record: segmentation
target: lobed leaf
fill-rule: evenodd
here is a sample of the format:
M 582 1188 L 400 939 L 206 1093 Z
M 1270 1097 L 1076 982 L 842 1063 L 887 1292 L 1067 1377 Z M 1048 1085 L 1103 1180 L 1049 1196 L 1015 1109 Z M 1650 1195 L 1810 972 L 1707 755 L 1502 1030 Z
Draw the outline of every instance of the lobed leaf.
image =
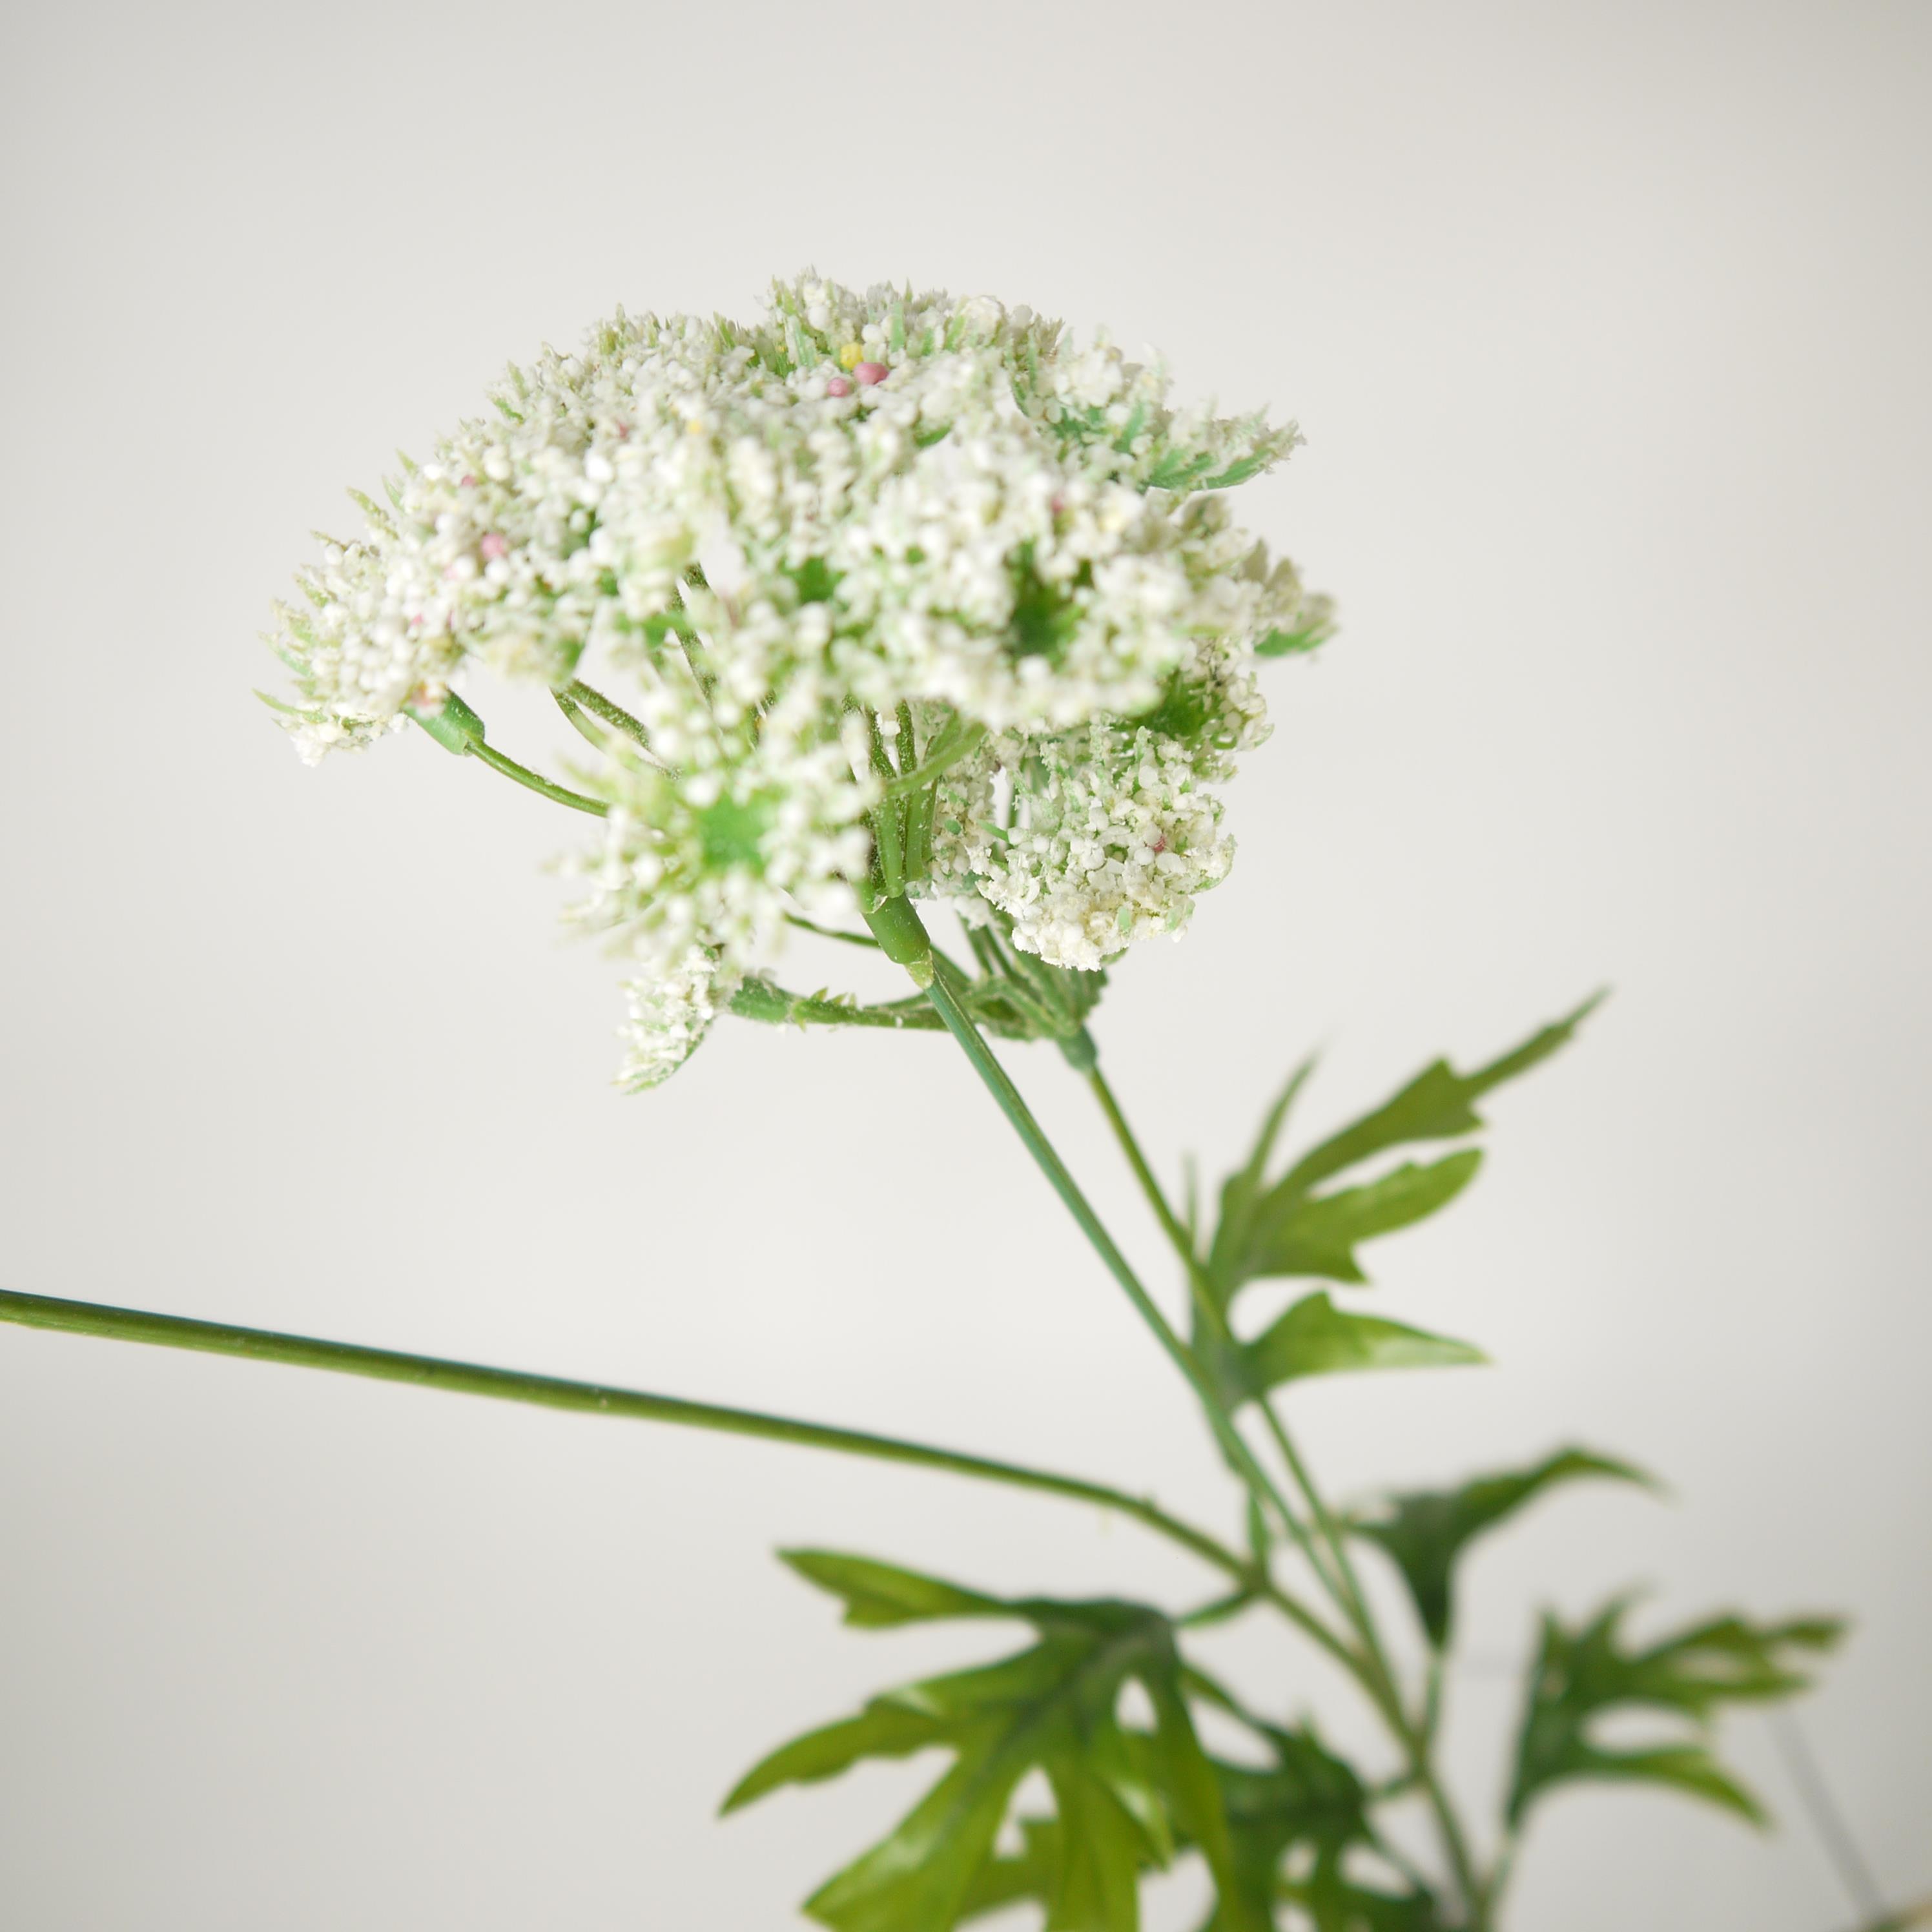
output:
M 1446 1060 L 1437 1060 L 1382 1106 L 1315 1147 L 1290 1170 L 1283 1183 L 1304 1188 L 1394 1146 L 1456 1136 L 1479 1130 L 1484 1124 L 1472 1105 L 1480 1096 L 1532 1068 L 1564 1046 L 1606 995 L 1600 992 L 1563 1018 L 1538 1030 L 1520 1045 L 1469 1074 L 1456 1074 Z
M 1236 1345 L 1234 1352 L 1239 1400 L 1252 1399 L 1282 1383 L 1312 1376 L 1350 1371 L 1480 1364 L 1487 1359 L 1469 1344 L 1383 1318 L 1357 1314 L 1336 1308 L 1327 1292 L 1322 1290 L 1295 1303 L 1253 1341 Z
M 1766 1701 L 1793 1694 L 1810 1682 L 1789 1654 L 1829 1649 L 1843 1631 L 1838 1620 L 1816 1617 L 1761 1626 L 1730 1615 L 1694 1626 L 1644 1648 L 1628 1648 L 1620 1629 L 1630 1602 L 1619 1598 L 1575 1632 L 1546 1613 L 1521 1732 L 1508 1816 L 1514 1826 L 1536 1799 L 1558 1784 L 1581 1778 L 1659 1783 L 1720 1804 L 1758 1824 L 1766 1821 L 1758 1800 L 1712 1755 L 1703 1736 L 1717 1711 L 1726 1702 Z M 1612 1750 L 1594 1740 L 1592 1727 L 1605 1714 L 1634 1709 L 1661 1712 L 1691 1726 L 1693 1732 L 1638 1748 Z
M 1298 1904 L 1319 1932 L 1442 1932 L 1436 1902 L 1426 1891 L 1388 1894 L 1364 1887 L 1348 1874 L 1348 1854 L 1376 1844 L 1369 1814 L 1370 1796 L 1354 1769 L 1328 1750 L 1311 1728 L 1293 1731 L 1259 1726 L 1274 1761 L 1261 1769 L 1216 1762 L 1232 1842 L 1238 1901 L 1252 1918 L 1272 1926 L 1278 1900 Z M 1228 1894 L 1225 1892 L 1201 1932 L 1224 1932 L 1240 1922 L 1228 1916 Z
M 1222 1187 L 1220 1218 L 1205 1268 L 1210 1285 L 1223 1308 L 1245 1282 L 1262 1276 L 1302 1275 L 1354 1283 L 1365 1280 L 1354 1251 L 1360 1240 L 1412 1224 L 1446 1204 L 1473 1176 L 1478 1158 L 1473 1149 L 1423 1167 L 1409 1164 L 1368 1183 L 1319 1195 L 1314 1191 L 1325 1180 L 1399 1146 L 1472 1134 L 1484 1124 L 1473 1103 L 1492 1088 L 1531 1069 L 1567 1042 L 1602 997 L 1600 994 L 1489 1064 L 1465 1075 L 1438 1060 L 1380 1106 L 1316 1144 L 1270 1186 L 1264 1174 L 1283 1118 L 1310 1070 L 1299 1068 L 1269 1112 L 1247 1164 Z
M 1362 1240 L 1411 1225 L 1444 1207 L 1472 1180 L 1483 1160 L 1480 1150 L 1468 1149 L 1424 1167 L 1408 1162 L 1371 1183 L 1319 1196 L 1303 1197 L 1275 1190 L 1257 1207 L 1243 1262 L 1242 1279 L 1301 1276 L 1358 1284 L 1367 1281 L 1357 1261 L 1354 1249 Z
M 1655 1487 L 1654 1478 L 1628 1463 L 1572 1446 L 1557 1451 L 1530 1469 L 1492 1474 L 1472 1479 L 1452 1491 L 1397 1493 L 1388 1499 L 1386 1514 L 1352 1522 L 1354 1532 L 1378 1545 L 1400 1570 L 1431 1644 L 1438 1650 L 1448 1646 L 1453 1619 L 1453 1583 L 1455 1567 L 1466 1545 L 1556 1484 L 1592 1476 Z
M 725 1801 L 729 1810 L 786 1784 L 832 1777 L 867 1757 L 896 1757 L 935 1745 L 953 1754 L 950 1767 L 891 1833 L 819 1888 L 804 1909 L 833 1932 L 946 1932 L 967 1918 L 1028 1897 L 1044 1904 L 1051 1932 L 1138 1932 L 1140 1874 L 1169 1861 L 1178 1842 L 1200 1848 L 1220 1886 L 1232 1884 L 1232 1848 L 1218 1780 L 1195 1735 L 1172 1624 L 1160 1611 L 1120 1601 L 998 1598 L 872 1559 L 820 1551 L 790 1551 L 784 1558 L 800 1574 L 844 1603 L 847 1622 L 874 1628 L 943 1617 L 1007 1617 L 1031 1623 L 1039 1640 L 1023 1652 L 982 1666 L 908 1685 L 873 1700 L 856 1716 L 792 1740 L 753 1768 Z M 1016 1858 L 994 1850 L 1018 1785 L 1034 1769 L 1046 1774 L 1056 1816 L 1024 1822 L 1024 1850 Z M 1118 1716 L 1122 1690 L 1130 1681 L 1142 1687 L 1156 1713 L 1153 1731 L 1128 1729 Z M 1238 1910 L 1229 1932 L 1266 1932 L 1269 1922 Z

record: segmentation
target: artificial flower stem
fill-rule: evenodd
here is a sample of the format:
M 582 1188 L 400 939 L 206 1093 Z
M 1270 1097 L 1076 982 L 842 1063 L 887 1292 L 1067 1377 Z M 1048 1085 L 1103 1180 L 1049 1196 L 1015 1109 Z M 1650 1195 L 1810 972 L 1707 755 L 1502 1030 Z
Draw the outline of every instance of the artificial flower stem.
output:
M 953 990 L 948 974 L 933 975 L 926 988 L 928 997 L 1088 1241 L 1199 1399 L 1224 1455 L 1242 1480 L 1263 1503 L 1286 1516 L 1288 1506 L 1237 1429 L 1201 1365 L 1153 1300 L 1091 1207 Z M 916 922 L 916 913 L 908 904 L 907 910 Z
M 901 1438 L 731 1407 L 354 1345 L 123 1308 L 0 1290 L 0 1321 L 17 1325 L 268 1361 L 572 1412 L 690 1426 L 930 1468 L 1089 1503 L 1132 1518 L 1274 1604 L 1358 1678 L 1361 1660 L 1304 1605 L 1256 1571 L 1256 1566 L 1202 1529 L 1163 1510 L 1153 1501 L 1081 1478 Z
M 467 746 L 468 754 L 478 758 L 487 765 L 526 788 L 556 802 L 592 815 L 607 818 L 610 808 L 606 803 L 553 783 L 478 739 L 472 740 Z
M 1086 1077 L 1150 1205 L 1183 1263 L 1196 1306 L 1210 1330 L 1220 1341 L 1232 1345 L 1232 1334 L 1185 1228 L 1175 1215 L 1097 1060 Z M 1290 1535 L 1322 1583 L 1353 1622 L 1360 1622 L 1364 1612 L 1360 1601 L 1351 1603 L 1340 1573 L 1331 1571 L 1321 1549 L 1298 1514 L 1284 1509 L 1282 1519 Z M 1280 1436 L 1280 1425 L 1264 1396 L 1260 1404 Z M 1292 1474 L 1296 1464 L 1292 1455 L 1288 1460 Z
M 1250 1563 L 1206 1532 L 1168 1514 L 1151 1501 L 1080 1478 L 900 1438 L 757 1412 L 513 1370 L 112 1306 L 0 1290 L 0 1321 L 16 1325 L 305 1367 L 567 1411 L 694 1427 L 932 1468 L 1084 1502 L 1128 1516 L 1185 1549 L 1249 1590 L 1257 1587 Z
M 1419 1728 L 1408 1717 L 1392 1666 L 1347 1552 L 1344 1534 L 1324 1501 L 1270 1399 L 1264 1393 L 1258 1404 L 1274 1443 L 1312 1516 L 1334 1569 L 1322 1562 L 1298 1517 L 1283 1514 L 1312 1566 L 1356 1631 L 1376 1681 L 1370 1694 L 1399 1741 L 1435 1816 L 1439 1836 L 1468 1910 L 1469 1932 L 1479 1932 L 1486 1922 L 1489 1892 L 1478 1875 L 1460 1822 L 1434 1768 L 1432 1725 L 1427 1718 Z M 1144 1194 L 1186 1271 L 1198 1304 L 1214 1333 L 1231 1340 L 1224 1316 L 1184 1225 L 1174 1214 L 1112 1088 L 1097 1065 L 1087 1078 Z
M 648 736 L 643 724 L 628 712 L 592 686 L 580 680 L 573 680 L 555 695 L 572 702 L 617 729 L 647 753 L 650 750 Z

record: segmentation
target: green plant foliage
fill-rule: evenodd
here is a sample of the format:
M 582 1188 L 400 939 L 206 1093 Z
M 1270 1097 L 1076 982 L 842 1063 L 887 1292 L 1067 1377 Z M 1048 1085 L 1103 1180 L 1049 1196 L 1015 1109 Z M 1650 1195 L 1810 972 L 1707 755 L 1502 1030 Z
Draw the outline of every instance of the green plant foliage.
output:
M 1568 1042 L 1603 996 L 1598 995 L 1492 1062 L 1468 1074 L 1456 1073 L 1444 1060 L 1436 1061 L 1384 1104 L 1309 1150 L 1271 1185 L 1264 1180 L 1267 1166 L 1285 1116 L 1311 1070 L 1299 1068 L 1266 1118 L 1249 1162 L 1223 1187 L 1220 1220 L 1205 1267 L 1210 1286 L 1224 1307 L 1244 1282 L 1258 1277 L 1300 1275 L 1354 1284 L 1366 1281 L 1354 1250 L 1364 1240 L 1411 1225 L 1445 1205 L 1473 1177 L 1480 1156 L 1472 1148 L 1424 1166 L 1408 1164 L 1370 1181 L 1321 1194 L 1319 1184 L 1397 1147 L 1472 1134 L 1484 1125 L 1473 1105 L 1483 1094 L 1538 1064 Z
M 1805 1688 L 1810 1680 L 1792 1666 L 1792 1652 L 1828 1651 L 1843 1634 L 1840 1621 L 1821 1617 L 1757 1626 L 1732 1614 L 1691 1628 L 1644 1648 L 1628 1648 L 1620 1630 L 1630 1600 L 1614 1600 L 1588 1624 L 1574 1632 L 1546 1613 L 1538 1655 L 1532 1668 L 1508 1816 L 1516 1825 L 1531 1804 L 1558 1783 L 1577 1779 L 1634 1780 L 1662 1784 L 1712 1801 L 1761 1825 L 1766 1817 L 1757 1799 L 1714 1759 L 1705 1740 L 1714 1714 L 1724 1703 L 1777 1700 Z M 1691 1730 L 1647 1747 L 1612 1749 L 1594 1742 L 1590 1733 L 1598 1720 L 1612 1713 L 1647 1708 L 1682 1719 Z
M 1242 1263 L 1242 1277 L 1308 1276 L 1360 1285 L 1368 1281 L 1354 1253 L 1359 1242 L 1412 1225 L 1443 1208 L 1474 1178 L 1483 1158 L 1480 1150 L 1469 1148 L 1426 1166 L 1406 1163 L 1369 1184 L 1310 1197 L 1277 1190 L 1257 1204 Z
M 1215 1761 L 1233 1846 L 1234 1886 L 1252 1921 L 1272 1924 L 1275 1903 L 1289 1899 L 1300 1905 L 1318 1932 L 1358 1932 L 1385 1924 L 1416 1932 L 1433 1932 L 1438 1923 L 1435 1901 L 1426 1893 L 1385 1894 L 1366 1890 L 1348 1874 L 1344 1864 L 1352 1851 L 1374 1850 L 1377 1840 L 1369 1817 L 1369 1795 L 1352 1768 L 1328 1750 L 1310 1730 L 1288 1730 L 1257 1725 L 1274 1761 L 1261 1769 Z M 1240 1922 L 1228 1915 L 1225 1898 L 1206 1922 L 1202 1932 L 1227 1932 Z M 1291 1854 L 1295 1854 L 1298 1876 L 1292 1882 L 1282 1876 Z
M 1529 1469 L 1492 1474 L 1472 1479 L 1453 1490 L 1396 1493 L 1388 1498 L 1384 1514 L 1354 1520 L 1350 1528 L 1380 1546 L 1401 1571 L 1432 1645 L 1440 1650 L 1448 1644 L 1453 1618 L 1453 1583 L 1455 1566 L 1467 1545 L 1554 1484 L 1584 1478 L 1610 1478 L 1655 1487 L 1654 1479 L 1628 1463 L 1573 1447 L 1560 1450 Z
M 1448 1925 L 1434 1898 L 1420 1890 L 1391 1893 L 1341 1878 L 1324 1885 L 1285 1881 L 1278 1889 L 1281 1898 L 1299 1904 L 1318 1932 L 1447 1932 Z
M 1384 1892 L 1364 1885 L 1346 1869 L 1350 1854 L 1373 1853 L 1380 1847 L 1370 1815 L 1371 1796 L 1354 1769 L 1324 1746 L 1311 1729 L 1280 1729 L 1238 1711 L 1240 1720 L 1265 1747 L 1270 1761 L 1259 1767 L 1210 1759 L 1228 1826 L 1232 1862 L 1201 1932 L 1229 1932 L 1275 1924 L 1277 1904 L 1296 1903 L 1318 1932 L 1441 1932 L 1437 1902 L 1426 1891 Z M 1016 1855 L 988 1862 L 971 1895 L 974 1914 L 1026 1900 L 1048 1905 L 1060 1856 L 1060 1826 L 1054 1819 L 1022 1819 L 1023 1846 Z M 1235 1708 L 1219 1688 L 1190 1672 L 1189 1683 L 1212 1702 Z M 1158 1784 L 1160 1768 L 1150 1761 L 1147 1776 Z M 1144 1739 L 1130 1733 L 1130 1744 L 1144 1751 Z M 1283 1872 L 1292 1860 L 1298 1875 L 1291 1880 Z M 1177 1849 L 1188 1844 L 1184 1832 L 1177 1834 Z
M 1388 1320 L 1336 1309 L 1327 1291 L 1318 1291 L 1293 1304 L 1253 1341 L 1206 1352 L 1218 1369 L 1231 1406 L 1255 1399 L 1274 1387 L 1298 1378 L 1347 1371 L 1483 1364 L 1487 1358 L 1469 1344 Z
M 953 1752 L 950 1768 L 886 1838 L 820 1887 L 804 1910 L 836 1932 L 946 1932 L 968 1917 L 1018 1898 L 1041 1898 L 1051 1932 L 1136 1932 L 1141 1871 L 1168 1862 L 1182 1842 L 1200 1848 L 1225 1898 L 1232 1889 L 1232 1846 L 1220 1786 L 1194 1732 L 1172 1624 L 1160 1611 L 1126 1602 L 997 1599 L 869 1559 L 803 1551 L 786 1556 L 794 1569 L 845 1603 L 847 1622 L 874 1628 L 939 1618 L 1007 1618 L 1031 1624 L 1038 1640 L 1028 1648 L 993 1664 L 907 1686 L 872 1700 L 856 1716 L 794 1739 L 753 1768 L 724 1802 L 728 1812 L 784 1784 L 824 1780 L 866 1758 L 897 1757 L 936 1746 Z M 998 1856 L 994 1844 L 1019 1782 L 1035 1768 L 1046 1773 L 1057 1810 L 1053 1821 L 1033 1820 L 1019 1858 Z M 1153 1731 L 1130 1729 L 1118 1716 L 1122 1691 L 1130 1682 L 1142 1686 L 1156 1712 Z M 1226 1932 L 1264 1932 L 1267 1924 L 1237 1907 Z

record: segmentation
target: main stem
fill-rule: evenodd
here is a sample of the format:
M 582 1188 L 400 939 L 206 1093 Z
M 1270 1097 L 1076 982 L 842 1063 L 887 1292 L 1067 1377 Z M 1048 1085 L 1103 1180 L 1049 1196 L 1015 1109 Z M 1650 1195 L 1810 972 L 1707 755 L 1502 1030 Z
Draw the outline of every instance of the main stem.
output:
M 1232 1418 L 1196 1358 L 1148 1293 L 1100 1220 L 956 995 L 945 970 L 934 972 L 926 987 L 928 997 L 1080 1228 L 1199 1400 L 1225 1456 L 1262 1502 L 1286 1516 L 1289 1506 L 1233 1424 Z
M 1346 1534 L 1328 1507 L 1268 1393 L 1258 1400 L 1268 1432 L 1316 1522 L 1328 1561 L 1320 1560 L 1312 1543 L 1303 1541 L 1311 1564 L 1356 1634 L 1369 1667 L 1364 1685 L 1396 1737 L 1430 1805 L 1445 1854 L 1465 1902 L 1471 1932 L 1484 1932 L 1495 1885 L 1485 1885 L 1476 1868 L 1458 1816 L 1434 1766 L 1432 1723 L 1412 1721 L 1404 1705 L 1400 1688 L 1348 1553 Z M 1229 1340 L 1226 1317 L 1185 1226 L 1175 1215 L 1102 1071 L 1096 1066 L 1085 1076 L 1154 1214 L 1184 1267 L 1203 1316 L 1214 1331 Z M 1300 1534 L 1298 1520 L 1288 1519 L 1290 1528 Z
M 932 1468 L 1098 1505 L 1136 1520 L 1247 1588 L 1258 1588 L 1252 1564 L 1205 1532 L 1167 1513 L 1150 1500 L 1078 1478 L 900 1438 L 754 1411 L 503 1369 L 125 1308 L 0 1290 L 0 1322 L 301 1366 L 567 1411 L 694 1427 Z

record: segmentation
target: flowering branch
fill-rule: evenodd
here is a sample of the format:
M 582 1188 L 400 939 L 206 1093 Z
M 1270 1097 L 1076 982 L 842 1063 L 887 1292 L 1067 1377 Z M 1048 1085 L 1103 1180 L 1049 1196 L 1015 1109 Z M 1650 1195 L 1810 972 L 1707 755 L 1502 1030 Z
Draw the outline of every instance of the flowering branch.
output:
M 1480 1858 L 1437 1766 L 1458 1566 L 1468 1544 L 1556 1484 L 1646 1480 L 1629 1465 L 1582 1448 L 1344 1514 L 1328 1505 L 1276 1402 L 1283 1385 L 1316 1374 L 1479 1364 L 1472 1345 L 1337 1305 L 1328 1288 L 1366 1284 L 1357 1248 L 1442 1208 L 1477 1172 L 1475 1100 L 1567 1041 L 1587 1006 L 1468 1074 L 1442 1062 L 1271 1177 L 1274 1146 L 1306 1066 L 1277 1100 L 1210 1228 L 1171 1206 L 1102 1070 L 1088 1022 L 1118 962 L 1138 943 L 1177 935 L 1233 861 L 1220 791 L 1268 731 L 1260 673 L 1324 643 L 1330 608 L 1229 515 L 1223 493 L 1279 463 L 1300 440 L 1293 426 L 1175 406 L 1164 369 L 1016 308 L 807 277 L 775 286 L 758 322 L 618 314 L 579 351 L 509 370 L 487 419 L 465 423 L 362 508 L 362 535 L 326 546 L 274 632 L 297 701 L 269 700 L 310 761 L 416 722 L 444 746 L 601 825 L 572 915 L 632 961 L 622 1084 L 651 1088 L 684 1065 L 722 1013 L 770 1024 L 950 1032 L 1102 1263 L 1188 1384 L 1246 1503 L 1244 1555 L 1147 1502 L 1082 1480 L 779 1417 L 121 1311 L 0 1297 L 0 1316 L 753 1435 L 918 1464 L 1092 1502 L 1129 1514 L 1216 1568 L 1232 1587 L 1183 1616 L 1123 1602 L 1004 1598 L 864 1557 L 799 1550 L 787 1559 L 861 1624 L 997 1616 L 1030 1627 L 1034 1647 L 999 1664 L 894 1691 L 767 1757 L 727 1802 L 935 1745 L 952 1766 L 904 1822 L 806 1902 L 831 1932 L 938 1932 L 1024 1898 L 1059 1932 L 1136 1932 L 1140 1877 L 1185 1850 L 1203 1858 L 1216 1888 L 1213 1932 L 1269 1932 L 1288 1905 L 1328 1932 L 1491 1932 L 1528 1811 L 1566 1780 L 1642 1779 L 1760 1819 L 1758 1802 L 1706 1748 L 1719 1704 L 1791 1695 L 1837 1624 L 1721 1618 L 1640 1643 L 1618 1599 L 1579 1627 L 1544 1617 L 1494 1856 Z M 1258 1717 L 1189 1661 L 1182 1641 L 1204 1625 L 1264 1607 L 1277 1611 L 1348 1674 L 1384 1724 L 1402 1761 L 1396 1775 L 1366 1780 L 1306 1726 Z M 1050 1040 L 1094 1093 L 1184 1270 L 1192 1312 L 1184 1335 L 1107 1232 L 988 1041 Z M 498 752 L 458 687 L 487 670 L 547 690 L 580 746 L 566 787 Z M 780 945 L 795 928 L 874 947 L 910 976 L 914 996 L 880 1002 L 778 983 Z M 1394 1567 L 1426 1649 L 1418 1688 L 1406 1687 L 1355 1569 L 1358 1542 Z M 1423 1873 L 1390 1843 L 1377 1808 L 1418 1793 L 1434 1815 L 1444 1876 Z M 1245 1724 L 1268 1762 L 1215 1759 L 1193 1729 L 1197 1704 Z M 1250 1333 L 1239 1298 L 1254 1280 L 1322 1283 Z M 924 914 L 946 910 L 963 926 L 972 970 L 934 948 Z M 1635 1710 L 1676 1726 L 1628 1748 L 1601 1728 Z M 1326 1604 L 1282 1588 L 1270 1565 L 1292 1545 Z M 1031 1772 L 1054 1796 L 1050 1815 L 1010 1814 Z M 1127 1684 L 1144 1692 L 1153 1725 L 1123 1723 Z M 1448 1142 L 1441 1158 L 1385 1162 L 1395 1149 Z

